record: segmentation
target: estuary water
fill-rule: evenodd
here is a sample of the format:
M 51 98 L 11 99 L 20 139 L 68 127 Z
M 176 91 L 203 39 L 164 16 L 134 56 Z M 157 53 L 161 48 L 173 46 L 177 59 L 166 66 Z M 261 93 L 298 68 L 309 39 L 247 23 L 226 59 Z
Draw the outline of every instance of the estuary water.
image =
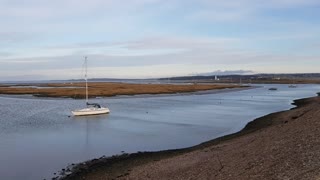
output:
M 0 96 L 0 179 L 22 179 L 26 180 L 49 179 L 57 172 L 68 165 L 103 156 L 109 156 L 122 153 L 122 151 L 129 153 L 140 151 L 153 151 L 189 147 L 225 135 L 241 130 L 246 124 L 256 118 L 270 113 L 289 109 L 293 107 L 291 104 L 294 99 L 304 98 L 314 96 L 320 91 L 320 85 L 300 85 L 296 88 L 288 88 L 288 85 L 258 85 L 259 87 L 252 89 L 237 91 L 214 93 L 174 95 L 119 97 L 94 99 L 90 101 L 100 103 L 111 110 L 111 114 L 86 117 L 72 117 L 70 111 L 75 109 L 84 107 L 84 100 L 43 98 L 35 98 L 28 96 Z M 269 91 L 269 87 L 277 87 L 278 91 Z

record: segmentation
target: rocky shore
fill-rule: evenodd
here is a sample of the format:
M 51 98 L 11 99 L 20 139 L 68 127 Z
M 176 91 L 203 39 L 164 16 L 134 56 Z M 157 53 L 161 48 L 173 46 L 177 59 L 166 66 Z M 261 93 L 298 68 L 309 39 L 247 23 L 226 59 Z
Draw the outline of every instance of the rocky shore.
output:
M 60 176 L 54 177 L 54 179 L 88 179 L 92 180 L 105 179 L 298 179 L 320 179 L 320 111 L 320 97 L 314 97 L 312 98 L 297 100 L 294 103 L 297 107 L 290 110 L 271 114 L 257 119 L 251 122 L 240 132 L 226 136 L 189 148 L 156 152 L 142 152 L 131 154 L 126 154 L 110 157 L 103 157 L 68 167 L 67 170 L 60 171 Z

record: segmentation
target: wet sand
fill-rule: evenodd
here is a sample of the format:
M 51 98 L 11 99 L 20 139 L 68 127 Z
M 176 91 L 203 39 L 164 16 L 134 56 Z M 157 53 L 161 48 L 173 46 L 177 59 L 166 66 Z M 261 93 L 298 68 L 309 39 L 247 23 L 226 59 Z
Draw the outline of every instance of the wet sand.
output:
M 69 167 L 61 172 L 64 177 L 60 179 L 169 179 L 320 179 L 320 130 L 320 97 L 315 97 L 295 101 L 296 108 L 286 111 L 271 114 L 257 119 L 251 122 L 240 132 L 226 136 L 189 148 L 156 152 L 143 152 L 131 154 L 124 154 L 107 158 L 103 157 Z
M 227 89 L 245 87 L 249 86 L 232 85 L 226 84 L 215 84 L 217 85 L 209 84 L 189 84 L 185 85 L 167 84 L 140 84 L 118 83 L 111 83 L 100 82 L 96 83 L 89 83 L 89 98 L 100 97 L 106 97 L 122 95 L 130 95 L 153 94 L 167 94 L 184 93 L 201 91 L 214 90 Z M 26 84 L 8 87 L 0 87 L 0 94 L 4 94 L 17 95 L 27 94 L 39 97 L 65 97 L 78 99 L 79 98 L 85 98 L 85 83 L 66 83 L 68 84 L 60 83 L 56 83 L 54 84 Z

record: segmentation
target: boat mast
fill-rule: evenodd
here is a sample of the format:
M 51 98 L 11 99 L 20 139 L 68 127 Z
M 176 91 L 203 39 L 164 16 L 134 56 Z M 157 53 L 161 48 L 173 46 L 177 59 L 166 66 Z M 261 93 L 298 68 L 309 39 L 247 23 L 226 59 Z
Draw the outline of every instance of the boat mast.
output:
M 87 75 L 87 56 L 85 56 L 85 75 L 86 89 L 86 105 L 88 102 L 88 88 Z

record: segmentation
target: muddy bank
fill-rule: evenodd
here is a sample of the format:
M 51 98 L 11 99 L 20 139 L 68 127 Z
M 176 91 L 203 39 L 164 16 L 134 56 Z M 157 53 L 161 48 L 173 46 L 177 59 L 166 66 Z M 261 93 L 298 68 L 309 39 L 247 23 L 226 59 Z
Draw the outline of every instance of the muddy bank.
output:
M 60 176 L 56 178 L 67 179 L 186 179 L 190 178 L 197 179 L 305 179 L 314 179 L 320 177 L 320 152 L 318 151 L 320 147 L 320 134 L 318 130 L 320 127 L 320 97 L 315 97 L 306 99 L 297 100 L 293 103 L 298 106 L 288 111 L 275 113 L 259 118 L 251 122 L 240 132 L 229 135 L 189 148 L 156 152 L 143 152 L 131 154 L 126 154 L 110 157 L 103 157 L 80 164 L 71 166 L 62 171 Z

